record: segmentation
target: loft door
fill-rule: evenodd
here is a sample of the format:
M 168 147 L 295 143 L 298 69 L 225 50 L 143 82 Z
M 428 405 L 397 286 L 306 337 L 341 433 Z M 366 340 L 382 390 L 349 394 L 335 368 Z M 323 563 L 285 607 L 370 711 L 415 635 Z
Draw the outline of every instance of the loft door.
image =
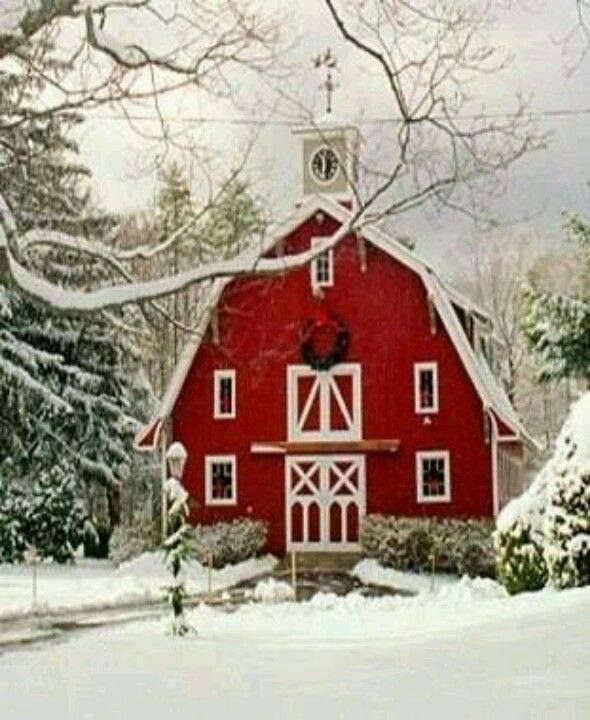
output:
M 289 366 L 287 380 L 288 418 L 287 436 L 289 441 L 353 441 L 362 439 L 361 404 L 361 366 L 356 363 L 338 364 L 327 371 L 316 371 L 305 365 Z

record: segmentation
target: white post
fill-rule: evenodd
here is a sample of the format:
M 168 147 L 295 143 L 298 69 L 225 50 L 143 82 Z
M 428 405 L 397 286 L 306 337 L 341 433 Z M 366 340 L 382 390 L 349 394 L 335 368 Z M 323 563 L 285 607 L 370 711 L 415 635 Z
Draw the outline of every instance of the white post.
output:
M 292 586 L 294 595 L 294 599 L 297 600 L 297 567 L 296 552 L 292 550 L 291 555 L 291 574 Z
M 208 602 L 211 603 L 212 597 L 212 574 L 213 560 L 213 556 L 210 551 L 207 556 L 207 562 L 208 570 L 207 575 L 208 591 Z
M 168 518 L 167 495 L 165 485 L 168 478 L 167 462 L 166 457 L 166 431 L 164 427 L 162 427 L 160 435 L 161 468 L 161 520 L 162 540 L 164 541 L 167 536 Z

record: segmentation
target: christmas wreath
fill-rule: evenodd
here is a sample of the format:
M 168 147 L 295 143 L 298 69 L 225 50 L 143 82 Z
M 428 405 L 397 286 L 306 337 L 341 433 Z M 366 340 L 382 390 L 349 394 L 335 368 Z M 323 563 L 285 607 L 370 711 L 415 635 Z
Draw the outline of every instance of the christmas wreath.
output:
M 309 320 L 303 326 L 301 345 L 301 355 L 305 363 L 317 370 L 326 370 L 339 363 L 345 358 L 349 340 L 349 332 L 345 325 L 339 320 L 331 317 L 323 317 L 319 319 Z

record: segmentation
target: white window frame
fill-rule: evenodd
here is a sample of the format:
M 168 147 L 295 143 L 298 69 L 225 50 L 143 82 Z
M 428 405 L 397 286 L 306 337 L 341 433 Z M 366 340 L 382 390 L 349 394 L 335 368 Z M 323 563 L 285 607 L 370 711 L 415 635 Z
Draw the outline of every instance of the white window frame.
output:
M 434 450 L 432 451 L 420 451 L 416 452 L 416 473 L 417 501 L 420 503 L 443 503 L 451 501 L 451 485 L 450 452 L 447 450 Z M 424 460 L 444 459 L 445 477 L 444 476 L 445 487 L 445 491 L 443 495 L 437 496 L 425 496 L 423 492 L 423 477 L 422 472 L 423 468 L 422 464 Z
M 414 386 L 415 408 L 416 414 L 433 414 L 438 413 L 439 409 L 438 365 L 438 362 L 420 362 L 414 364 Z M 421 406 L 420 385 L 420 374 L 424 371 L 428 371 L 432 372 L 433 380 L 433 403 L 432 407 L 426 408 Z
M 223 370 L 214 370 L 214 377 L 213 390 L 214 396 L 213 400 L 214 412 L 214 419 L 236 419 L 236 371 L 232 369 L 225 369 Z M 230 379 L 232 384 L 231 403 L 231 412 L 223 412 L 221 406 L 221 382 L 225 379 Z
M 333 287 L 334 283 L 334 249 L 330 248 L 312 261 L 310 265 L 310 269 L 311 283 L 313 288 Z M 318 281 L 317 276 L 317 270 L 320 259 L 327 258 L 328 264 L 328 274 L 329 276 L 327 280 Z M 325 237 L 311 238 L 311 248 L 326 240 Z
M 205 458 L 205 499 L 206 505 L 217 506 L 232 506 L 237 505 L 238 501 L 237 496 L 237 460 L 236 455 L 207 455 Z M 218 463 L 231 464 L 232 468 L 232 497 L 223 499 L 213 498 L 212 489 L 212 477 L 213 465 Z

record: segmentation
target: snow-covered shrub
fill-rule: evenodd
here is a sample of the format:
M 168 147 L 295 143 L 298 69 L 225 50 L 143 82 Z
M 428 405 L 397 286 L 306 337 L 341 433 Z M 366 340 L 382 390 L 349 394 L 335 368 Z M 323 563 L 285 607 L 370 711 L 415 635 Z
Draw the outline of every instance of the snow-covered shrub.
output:
M 26 505 L 24 495 L 15 485 L 4 480 L 0 479 L 0 563 L 12 563 L 22 561 L 27 542 L 25 512 Z
M 543 537 L 536 531 L 527 517 L 517 518 L 502 531 L 498 529 L 495 534 L 494 539 L 497 555 L 497 572 L 498 578 L 506 588 L 511 595 L 521 592 L 538 590 L 545 586 L 547 579 L 547 568 L 543 554 Z
M 377 515 L 368 515 L 362 521 L 360 541 L 365 554 L 378 560 L 383 566 L 397 569 L 430 572 L 434 563 L 435 571 L 476 576 L 494 576 L 495 567 L 491 525 L 487 521 L 400 517 Z
M 156 549 L 159 545 L 161 539 L 158 524 L 148 519 L 139 519 L 131 525 L 126 524 L 115 527 L 110 539 L 109 557 L 117 564 L 127 561 L 142 554 Z
M 532 483 L 528 490 L 505 507 L 498 518 L 495 539 L 498 556 L 498 574 L 510 592 L 539 589 L 549 580 L 556 588 L 590 584 L 590 393 L 586 393 L 573 407 L 557 439 L 554 454 Z
M 72 561 L 76 548 L 83 542 L 87 521 L 87 517 L 82 504 L 78 499 L 78 491 L 75 477 L 70 466 L 64 463 L 43 472 L 33 487 L 31 494 L 27 499 L 27 539 L 30 544 L 34 545 L 40 556 L 61 563 Z
M 264 522 L 246 518 L 227 522 L 222 522 L 211 525 L 197 525 L 194 529 L 197 559 L 205 563 L 211 554 L 213 566 L 217 569 L 229 564 L 234 564 L 258 556 L 265 546 L 268 529 Z
M 548 569 L 550 582 L 556 587 L 561 588 L 576 587 L 590 585 L 590 465 L 585 471 L 575 466 L 556 478 L 552 485 L 546 517 L 545 533 L 546 537 L 544 554 Z
M 493 541 L 493 525 L 490 521 L 467 519 L 469 520 L 444 520 L 436 524 L 441 526 L 442 535 L 437 542 L 438 553 L 437 562 L 438 567 L 448 568 L 448 571 L 462 576 L 495 578 L 496 572 L 496 562 Z

